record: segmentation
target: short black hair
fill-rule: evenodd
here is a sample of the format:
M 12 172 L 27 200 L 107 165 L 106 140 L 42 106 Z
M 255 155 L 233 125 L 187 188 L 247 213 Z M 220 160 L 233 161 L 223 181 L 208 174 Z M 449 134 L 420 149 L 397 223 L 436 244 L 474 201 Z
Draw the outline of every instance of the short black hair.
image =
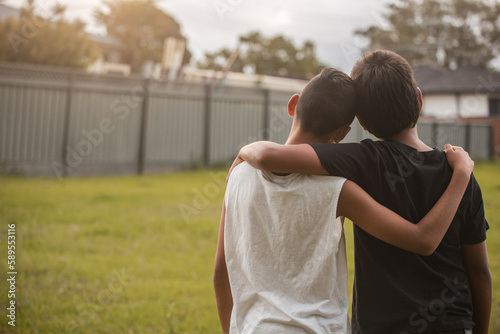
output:
M 355 92 L 352 80 L 348 75 L 336 69 L 327 67 L 311 80 L 302 91 L 297 104 L 296 115 L 302 130 L 313 134 L 317 136 L 323 136 L 332 133 L 342 126 L 351 124 L 355 116 Z
M 418 90 L 411 66 L 403 57 L 391 51 L 379 50 L 366 55 L 356 63 L 351 73 L 357 96 L 357 103 L 356 108 L 358 116 L 369 132 L 378 138 L 387 139 L 399 133 L 403 130 L 414 127 L 418 120 L 421 108 L 418 95 Z

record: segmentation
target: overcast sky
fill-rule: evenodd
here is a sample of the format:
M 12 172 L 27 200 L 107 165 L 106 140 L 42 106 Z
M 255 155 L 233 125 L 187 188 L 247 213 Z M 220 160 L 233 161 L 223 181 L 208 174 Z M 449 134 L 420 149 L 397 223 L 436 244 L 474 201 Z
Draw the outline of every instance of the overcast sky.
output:
M 361 42 L 354 37 L 354 30 L 374 24 L 382 24 L 381 15 L 388 0 L 334 0 L 328 1 L 318 0 L 157 0 L 158 5 L 180 23 L 183 35 L 188 38 L 188 46 L 195 60 L 201 60 L 205 51 L 215 51 L 223 47 L 235 47 L 239 36 L 248 32 L 258 30 L 268 37 L 281 34 L 291 38 L 298 47 L 306 40 L 311 40 L 315 43 L 317 56 L 325 64 L 349 72 L 360 53 Z M 96 26 L 92 16 L 93 9 L 101 5 L 101 0 L 60 0 L 59 2 L 68 6 L 67 14 L 68 18 L 79 18 L 87 23 L 89 31 L 104 33 L 103 29 Z M 13 7 L 21 7 L 26 0 L 7 0 L 3 2 Z M 38 5 L 46 8 L 55 3 L 55 0 L 37 0 Z

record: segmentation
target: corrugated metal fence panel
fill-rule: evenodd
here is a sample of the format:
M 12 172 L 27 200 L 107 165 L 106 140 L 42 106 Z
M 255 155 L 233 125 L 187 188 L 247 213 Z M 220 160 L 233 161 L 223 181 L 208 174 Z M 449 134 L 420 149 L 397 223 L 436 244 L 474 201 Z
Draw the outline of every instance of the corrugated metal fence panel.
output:
M 432 147 L 435 145 L 433 141 L 433 127 L 431 123 L 419 122 L 417 126 L 418 134 L 420 139 L 427 145 Z
M 289 134 L 293 119 L 288 115 L 287 106 L 289 100 L 294 93 L 295 92 L 271 91 L 269 93 L 270 103 L 269 108 L 267 136 L 268 140 L 282 144 L 286 142 Z
M 210 143 L 209 148 L 210 164 L 218 164 L 225 163 L 234 158 L 241 146 L 254 141 L 263 139 L 263 132 L 264 116 L 263 109 L 264 101 L 263 96 L 259 90 L 249 89 L 234 89 L 230 92 L 214 91 L 211 109 L 210 132 Z
M 80 91 L 75 89 L 72 99 L 69 127 L 68 145 L 82 156 L 82 165 L 114 163 L 135 163 L 138 155 L 139 133 L 141 115 L 142 99 L 135 99 L 128 104 L 120 98 L 129 91 L 124 89 L 115 93 L 110 92 Z
M 66 99 L 66 91 L 61 88 L 39 85 L 9 85 L 2 81 L 0 87 L 0 161 L 20 163 L 36 163 L 47 162 L 57 158 L 61 155 L 61 145 Z
M 489 159 L 491 152 L 491 145 L 492 145 L 490 136 L 491 124 L 471 124 L 470 132 L 471 142 L 470 147 L 466 148 L 472 153 L 474 158 L 485 159 Z
M 214 87 L 210 88 L 205 84 L 148 80 L 138 77 L 97 76 L 70 70 L 0 63 L 0 168 L 18 167 L 29 174 L 42 175 L 54 175 L 54 163 L 67 165 L 73 174 L 101 174 L 122 172 L 133 173 L 139 169 L 142 118 L 144 106 L 147 106 L 147 122 L 145 128 L 145 170 L 163 170 L 171 167 L 200 165 L 207 157 L 209 165 L 230 162 L 242 146 L 253 141 L 265 139 L 280 143 L 286 142 L 293 119 L 287 115 L 286 105 L 293 92 L 273 91 L 267 92 L 258 88 Z M 419 135 L 427 144 L 441 149 L 447 142 L 468 148 L 472 157 L 484 159 L 490 158 L 491 148 L 491 129 L 489 123 L 467 124 L 460 123 L 428 122 L 422 119 L 419 123 Z M 358 142 L 365 138 L 375 138 L 360 127 L 356 119 L 351 126 L 352 130 L 342 142 Z M 69 129 L 64 129 L 67 114 Z M 62 148 L 66 139 L 68 147 Z
M 287 108 L 287 101 L 278 102 L 273 100 L 270 105 L 269 111 L 269 124 L 268 135 L 269 140 L 277 143 L 284 144 L 288 137 L 292 124 L 293 118 L 288 115 Z
M 204 94 L 200 94 L 189 96 L 176 96 L 174 92 L 167 94 L 155 94 L 151 96 L 149 104 L 148 116 L 146 150 L 146 159 L 148 163 L 159 164 L 171 164 L 189 165 L 201 163 L 203 156 L 204 114 L 205 97 Z
M 461 146 L 467 149 L 473 158 L 486 159 L 490 159 L 490 127 L 492 126 L 487 123 L 473 123 L 469 124 L 463 123 L 457 123 L 435 122 L 422 121 L 418 123 L 418 131 L 420 139 L 428 145 L 443 150 L 445 144 L 449 143 L 457 146 Z M 356 118 L 351 125 L 351 131 L 342 142 L 358 142 L 366 138 L 376 139 L 373 135 L 363 130 Z M 467 147 L 466 139 L 467 126 L 470 126 L 470 145 Z
M 463 147 L 469 151 L 471 157 L 481 159 L 490 159 L 490 149 L 492 144 L 490 137 L 490 129 L 491 125 L 488 123 L 455 123 L 435 122 L 421 121 L 418 126 L 419 137 L 428 145 L 443 150 L 445 144 L 450 143 L 450 144 Z M 469 145 L 467 142 L 468 135 L 470 137 Z M 466 134 L 468 130 L 470 134 Z
M 439 149 L 444 149 L 444 145 L 448 143 L 452 144 L 456 146 L 460 146 L 465 147 L 466 145 L 466 133 L 465 124 L 439 123 L 437 129 L 437 133 L 435 134 L 436 142 L 435 146 Z

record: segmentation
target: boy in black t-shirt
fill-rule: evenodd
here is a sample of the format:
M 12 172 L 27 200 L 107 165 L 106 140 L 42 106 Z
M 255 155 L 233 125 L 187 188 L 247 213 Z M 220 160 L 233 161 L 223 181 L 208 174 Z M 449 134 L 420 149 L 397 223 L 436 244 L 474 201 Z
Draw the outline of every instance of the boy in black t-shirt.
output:
M 365 140 L 360 143 L 342 144 L 318 144 L 286 146 L 268 142 L 259 142 L 243 147 L 235 163 L 245 160 L 255 167 L 284 173 L 294 172 L 342 176 L 357 183 L 376 200 L 410 221 L 417 222 L 429 211 L 443 193 L 451 178 L 452 171 L 443 152 L 425 145 L 418 137 L 416 124 L 422 107 L 422 95 L 416 85 L 411 67 L 401 56 L 389 51 L 376 51 L 358 61 L 351 73 L 357 93 L 357 117 L 363 127 L 377 137 L 380 141 Z M 485 219 L 481 191 L 473 175 L 453 221 L 441 244 L 431 256 L 422 256 L 399 249 L 373 237 L 354 225 L 355 257 L 355 272 L 352 317 L 353 332 L 364 334 L 449 333 L 467 333 L 472 329 L 474 334 L 487 334 L 491 308 L 491 283 L 486 246 L 486 231 L 489 227 Z

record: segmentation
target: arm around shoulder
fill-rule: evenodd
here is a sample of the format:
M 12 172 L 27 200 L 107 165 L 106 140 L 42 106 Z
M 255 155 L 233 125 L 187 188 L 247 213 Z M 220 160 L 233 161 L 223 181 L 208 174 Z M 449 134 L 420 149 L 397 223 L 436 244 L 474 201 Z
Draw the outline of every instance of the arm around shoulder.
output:
M 314 149 L 309 144 L 289 145 L 282 145 L 271 142 L 261 141 L 247 145 L 241 149 L 238 158 L 248 162 L 253 167 L 259 169 L 282 173 L 301 173 L 310 174 L 327 175 L 328 173 L 323 167 Z
M 421 221 L 415 225 L 377 202 L 355 183 L 346 180 L 340 196 L 338 206 L 338 215 L 346 216 L 368 233 L 390 244 L 415 253 L 426 256 L 432 254 L 440 243 L 451 223 L 461 201 L 470 179 L 474 164 L 466 152 L 461 149 L 449 146 L 447 154 L 448 160 L 454 169 L 452 178 L 445 192 L 434 206 Z

